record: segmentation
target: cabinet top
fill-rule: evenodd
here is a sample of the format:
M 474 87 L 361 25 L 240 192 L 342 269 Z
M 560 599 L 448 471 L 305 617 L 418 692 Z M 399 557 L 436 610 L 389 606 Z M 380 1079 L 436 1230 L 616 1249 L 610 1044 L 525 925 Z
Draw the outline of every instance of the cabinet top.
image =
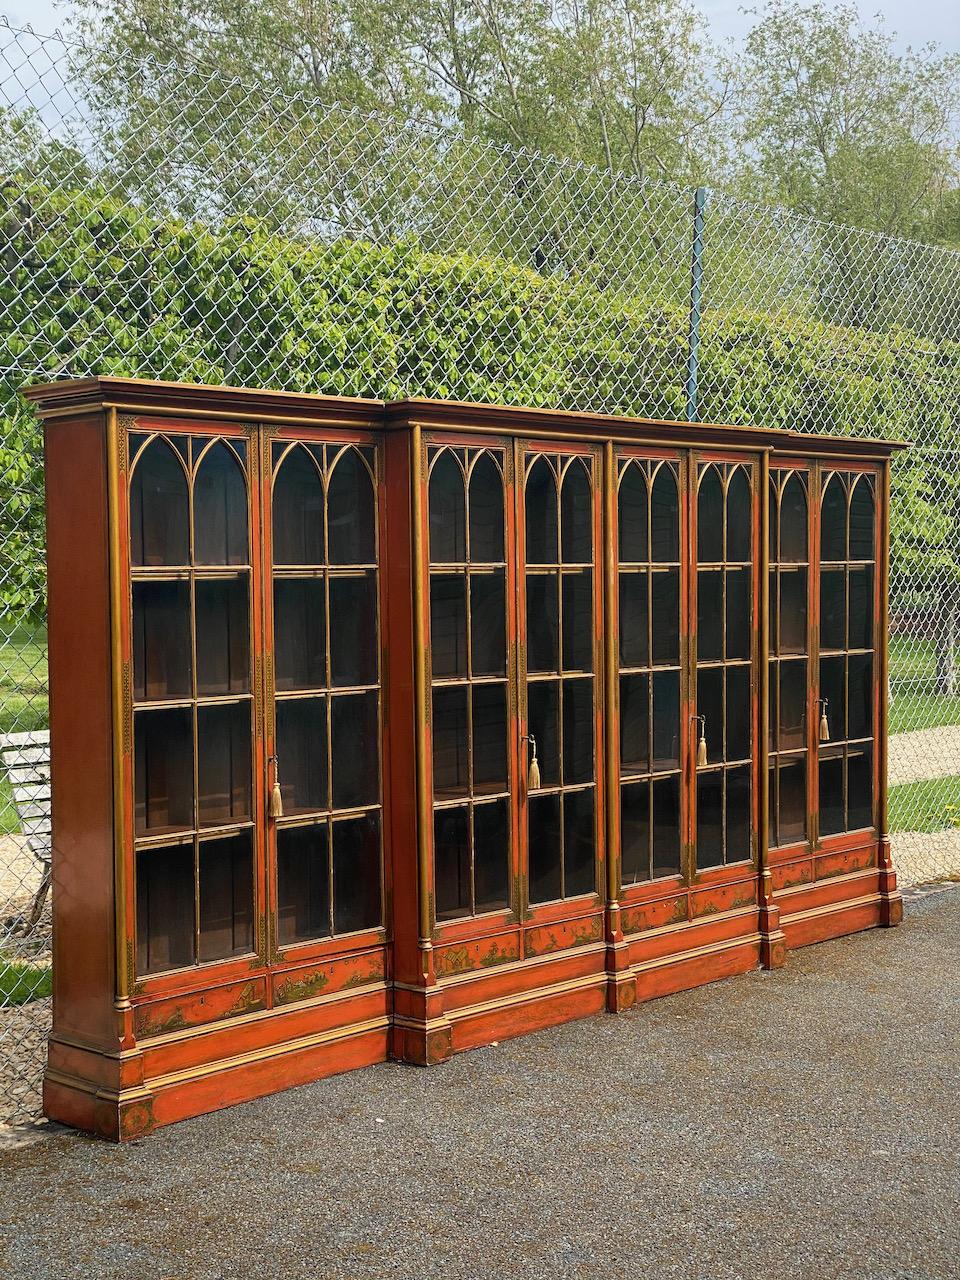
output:
M 523 407 L 411 397 L 390 402 L 376 399 L 103 376 L 64 380 L 25 387 L 22 392 L 46 421 L 109 408 L 127 413 L 166 414 L 323 425 L 347 424 L 377 430 L 405 430 L 415 425 L 434 430 L 460 430 L 507 435 L 566 437 L 598 441 L 604 439 L 664 446 L 768 449 L 781 454 L 880 460 L 909 445 L 904 441 L 795 431 L 784 428 L 681 421 L 599 413 Z

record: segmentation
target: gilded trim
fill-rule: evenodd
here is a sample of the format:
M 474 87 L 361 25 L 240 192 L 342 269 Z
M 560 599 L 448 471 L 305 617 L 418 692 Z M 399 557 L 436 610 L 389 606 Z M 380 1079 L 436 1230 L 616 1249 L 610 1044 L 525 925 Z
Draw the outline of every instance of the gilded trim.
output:
M 119 1010 L 129 1008 L 130 987 L 134 973 L 133 939 L 127 926 L 126 822 L 127 808 L 125 773 L 132 747 L 132 685 L 129 661 L 123 661 L 122 620 L 128 607 L 128 592 L 122 569 L 120 514 L 120 488 L 121 482 L 119 438 L 123 433 L 115 409 L 107 413 L 106 443 L 108 498 L 108 552 L 111 606 L 110 614 L 111 640 L 114 657 L 112 668 L 113 769 L 114 791 L 113 819 L 116 994 Z M 122 750 L 116 750 L 116 743 L 122 744 Z

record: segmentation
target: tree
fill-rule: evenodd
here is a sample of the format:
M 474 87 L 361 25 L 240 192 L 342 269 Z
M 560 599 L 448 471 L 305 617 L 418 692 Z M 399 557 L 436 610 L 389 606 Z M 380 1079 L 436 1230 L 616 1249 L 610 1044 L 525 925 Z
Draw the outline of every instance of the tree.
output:
M 955 202 L 960 173 L 957 127 L 960 111 L 960 55 L 944 55 L 933 45 L 900 54 L 880 22 L 865 27 L 854 4 L 797 3 L 793 0 L 771 0 L 747 37 L 740 64 L 734 142 L 746 157 L 738 179 L 754 195 L 816 216 L 888 233 L 924 239 L 951 231 L 947 206 Z

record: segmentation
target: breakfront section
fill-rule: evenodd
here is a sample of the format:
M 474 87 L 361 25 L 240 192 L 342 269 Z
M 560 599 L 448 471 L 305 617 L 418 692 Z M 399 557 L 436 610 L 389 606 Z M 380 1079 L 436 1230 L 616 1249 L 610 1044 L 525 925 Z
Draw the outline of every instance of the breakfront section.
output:
M 55 1015 L 44 1091 L 48 1114 L 115 1137 L 129 1137 L 170 1120 L 386 1055 L 390 1004 L 381 717 L 382 440 L 377 406 L 362 402 L 120 382 L 70 384 L 83 409 L 56 395 L 46 434 L 50 545 L 55 821 L 61 834 L 55 907 Z
M 54 856 L 54 1019 L 44 1093 L 47 1115 L 115 1138 L 388 1056 L 428 1065 L 475 1045 L 783 961 L 789 947 L 900 919 L 886 823 L 886 606 L 890 444 L 769 431 L 430 401 L 379 402 L 102 378 L 31 389 L 46 423 Z

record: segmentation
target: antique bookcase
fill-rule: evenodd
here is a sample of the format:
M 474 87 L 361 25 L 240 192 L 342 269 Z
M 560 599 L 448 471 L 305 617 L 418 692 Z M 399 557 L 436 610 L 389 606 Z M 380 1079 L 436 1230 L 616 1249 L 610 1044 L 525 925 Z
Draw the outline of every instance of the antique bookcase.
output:
M 122 1140 L 174 1120 L 389 1056 L 427 1065 L 474 1045 L 784 960 L 788 948 L 901 918 L 886 826 L 886 614 L 890 443 L 761 430 L 417 400 L 396 403 L 99 378 L 28 389 L 45 422 L 54 819 L 54 1016 L 44 1094 L 48 1116 Z

